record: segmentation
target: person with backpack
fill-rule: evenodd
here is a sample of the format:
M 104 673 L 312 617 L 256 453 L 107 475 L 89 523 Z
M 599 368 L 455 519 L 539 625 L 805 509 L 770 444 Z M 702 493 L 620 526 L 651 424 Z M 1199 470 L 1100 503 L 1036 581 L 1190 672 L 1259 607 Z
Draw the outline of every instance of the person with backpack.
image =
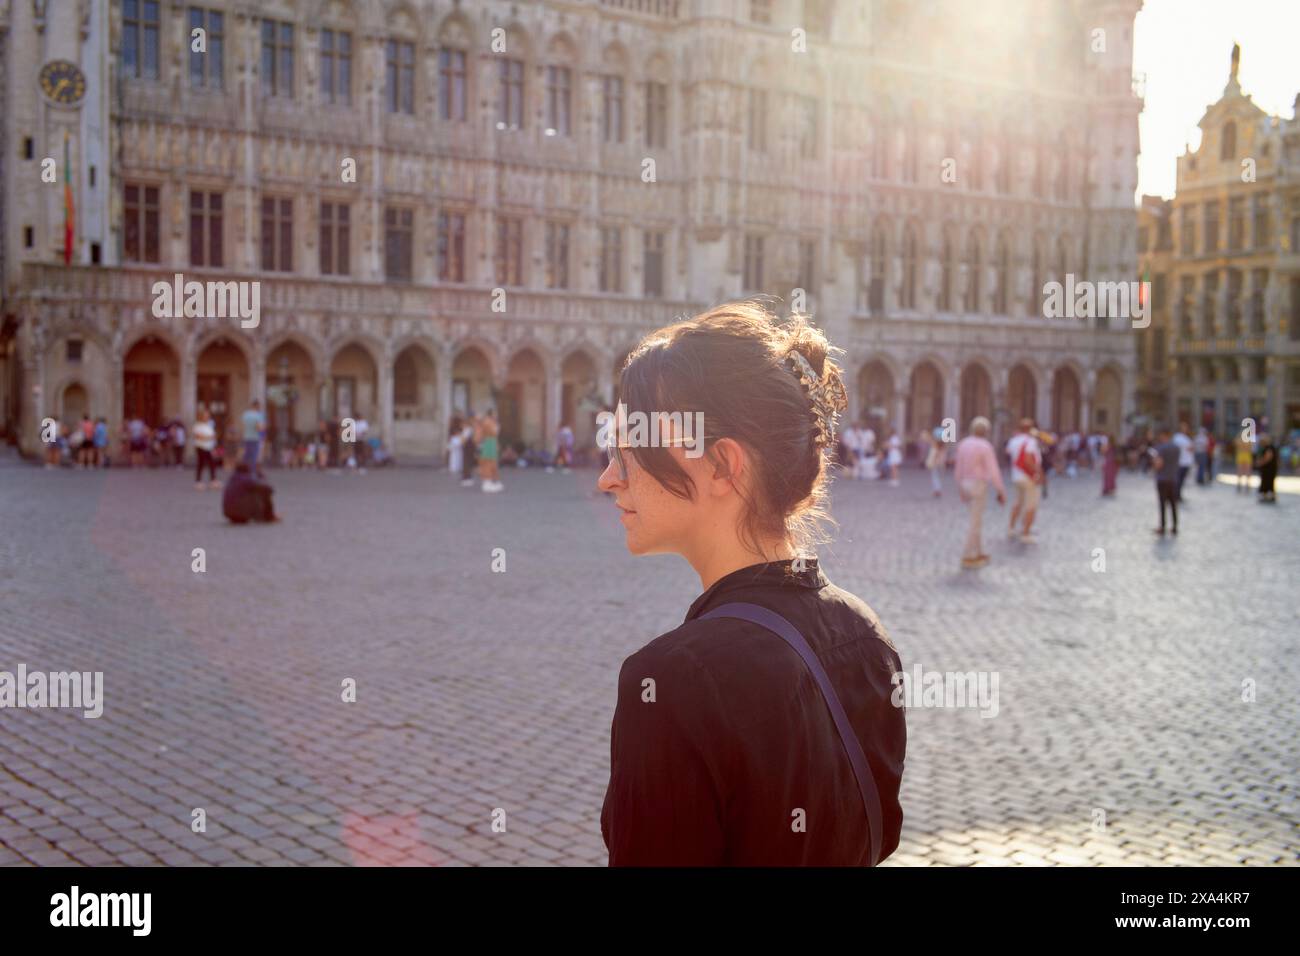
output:
M 1037 543 L 1032 530 L 1039 502 L 1039 493 L 1044 471 L 1042 450 L 1033 433 L 1034 421 L 1029 418 L 1022 418 L 1019 423 L 1017 432 L 1007 443 L 1007 453 L 1011 463 L 1011 477 L 1016 496 L 1010 514 L 1008 537 L 1014 539 L 1018 537 L 1024 543 Z M 1018 533 L 1016 528 L 1018 519 L 1022 519 L 1023 523 Z
M 798 316 L 782 324 L 759 304 L 727 304 L 652 333 L 634 350 L 621 372 L 620 405 L 636 416 L 653 416 L 666 407 L 691 409 L 703 416 L 703 446 L 667 427 L 651 447 L 624 426 L 604 445 L 609 461 L 596 487 L 613 496 L 631 554 L 675 553 L 689 561 L 704 588 L 680 626 L 649 642 L 623 662 L 612 724 L 610 776 L 600 819 L 611 866 L 874 866 L 897 849 L 903 819 L 899 796 L 906 742 L 901 660 L 878 617 L 861 598 L 831 584 L 810 551 L 824 507 L 836 418 L 847 406 L 841 374 L 824 335 Z

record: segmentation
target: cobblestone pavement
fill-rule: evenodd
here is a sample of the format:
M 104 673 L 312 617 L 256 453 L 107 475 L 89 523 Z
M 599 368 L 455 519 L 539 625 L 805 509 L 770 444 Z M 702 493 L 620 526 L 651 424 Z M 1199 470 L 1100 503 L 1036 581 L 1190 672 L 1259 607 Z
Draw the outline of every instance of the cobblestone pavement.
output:
M 353 475 L 273 474 L 283 525 L 235 528 L 220 519 L 217 492 L 195 492 L 185 473 L 46 471 L 9 459 L 0 466 L 0 669 L 104 671 L 105 709 L 99 720 L 68 710 L 0 710 L 0 864 L 604 864 L 598 817 L 608 774 L 608 734 L 619 664 L 628 653 L 679 623 L 700 584 L 680 558 L 627 556 L 612 504 L 589 493 L 595 474 L 507 473 L 505 494 L 483 495 L 429 469 Z M 1190 488 L 1178 539 L 1154 539 L 1155 494 L 1147 480 L 1123 473 L 1117 500 L 1098 498 L 1098 475 L 1053 481 L 1035 546 L 1003 537 L 1004 512 L 991 503 L 985 537 L 994 563 L 977 573 L 958 570 L 964 516 L 951 485 L 936 502 L 921 472 L 909 470 L 902 487 L 840 481 L 834 503 L 841 530 L 821 556 L 828 575 L 878 610 L 909 669 L 998 672 L 999 713 L 930 708 L 910 711 L 902 844 L 888 864 L 1296 864 L 1297 855 L 1300 497 L 1284 494 L 1273 508 L 1223 486 Z M 493 808 L 506 810 L 507 833 L 492 833 Z M 192 548 L 206 549 L 206 573 L 192 571 Z M 356 703 L 341 701 L 343 679 L 356 679 Z M 492 573 L 493 548 L 505 549 L 506 573 Z M 191 832 L 194 809 L 205 810 L 207 833 Z M 1255 701 L 1242 702 L 1245 680 L 1254 681 Z

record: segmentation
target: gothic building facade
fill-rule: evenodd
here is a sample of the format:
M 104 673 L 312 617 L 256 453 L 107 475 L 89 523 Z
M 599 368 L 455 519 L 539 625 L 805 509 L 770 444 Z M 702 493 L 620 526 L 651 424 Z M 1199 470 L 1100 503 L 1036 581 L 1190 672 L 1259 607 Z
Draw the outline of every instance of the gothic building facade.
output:
M 1104 282 L 1134 279 L 1138 86 L 1132 74 L 1132 22 L 1142 0 L 1014 0 L 978 5 L 949 0 L 290 0 L 171 2 L 156 0 L 0 0 L 3 187 L 0 212 L 0 421 L 25 452 L 38 450 L 41 421 L 95 415 L 189 420 L 201 403 L 228 419 L 255 397 L 270 406 L 272 435 L 312 428 L 319 417 L 364 414 L 399 456 L 438 456 L 454 412 L 498 406 L 507 439 L 542 445 L 565 420 L 589 440 L 596 411 L 613 400 L 620 361 L 644 332 L 720 301 L 763 293 L 811 314 L 843 350 L 853 414 L 906 433 L 985 413 L 1003 435 L 1016 416 L 1031 415 L 1053 428 L 1119 431 L 1135 404 L 1134 336 L 1128 319 L 1046 316 L 1041 289 L 1051 279 Z M 258 283 L 259 323 L 157 308 L 156 283 Z M 75 226 L 65 251 L 68 192 Z
M 1139 340 L 1140 390 L 1150 416 L 1207 428 L 1221 437 L 1240 432 L 1245 417 L 1279 435 L 1300 427 L 1300 113 L 1290 120 L 1269 116 L 1244 94 L 1237 79 L 1239 51 L 1234 48 L 1229 80 L 1220 99 L 1201 117 L 1201 143 L 1177 160 L 1176 196 L 1167 202 L 1145 196 L 1139 233 L 1142 268 L 1151 275 L 1156 319 Z

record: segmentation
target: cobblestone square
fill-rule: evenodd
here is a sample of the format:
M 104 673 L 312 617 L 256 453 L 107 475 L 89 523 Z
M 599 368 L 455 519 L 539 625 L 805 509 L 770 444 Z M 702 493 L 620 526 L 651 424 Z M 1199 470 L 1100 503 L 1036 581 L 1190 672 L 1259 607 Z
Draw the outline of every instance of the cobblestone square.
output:
M 593 492 L 595 473 L 505 472 L 506 493 L 486 496 L 428 468 L 354 474 L 271 472 L 283 525 L 233 528 L 220 517 L 218 492 L 196 492 L 183 471 L 44 471 L 7 457 L 0 465 L 0 669 L 103 671 L 103 717 L 56 709 L 0 710 L 0 864 L 431 865 L 604 865 L 599 825 L 618 666 L 626 655 L 681 621 L 700 584 L 680 558 L 628 556 L 612 504 Z M 1001 680 L 998 714 L 921 707 L 909 711 L 902 845 L 886 865 L 1296 864 L 1296 769 L 1300 764 L 1299 496 L 1267 508 L 1227 486 L 1189 487 L 1178 539 L 1154 538 L 1156 497 L 1148 479 L 1122 472 L 1117 499 L 1100 499 L 1098 474 L 1054 480 L 1040 515 L 1037 546 L 1005 539 L 1005 511 L 990 503 L 984 534 L 994 562 L 976 573 L 958 569 L 965 518 L 949 476 L 942 499 L 933 499 L 923 473 L 909 468 L 902 484 L 835 482 L 836 537 L 821 555 L 828 576 L 875 607 L 909 669 L 997 672 Z M 492 833 L 493 809 L 507 811 L 507 833 Z M 344 679 L 356 680 L 356 703 L 340 700 Z M 192 571 L 193 548 L 205 549 L 206 572 Z M 493 549 L 504 548 L 506 572 L 493 573 Z M 191 832 L 192 813 L 202 808 L 207 832 Z

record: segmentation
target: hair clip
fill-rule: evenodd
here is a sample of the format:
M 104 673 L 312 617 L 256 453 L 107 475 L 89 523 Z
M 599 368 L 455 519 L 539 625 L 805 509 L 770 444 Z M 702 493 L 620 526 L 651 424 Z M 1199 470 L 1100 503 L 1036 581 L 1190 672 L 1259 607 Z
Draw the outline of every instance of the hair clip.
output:
M 841 383 L 816 374 L 807 358 L 798 350 L 791 350 L 787 356 L 790 366 L 811 400 L 817 427 L 817 447 L 827 447 L 833 445 L 835 438 L 835 426 L 839 408 L 847 405 L 847 396 Z

